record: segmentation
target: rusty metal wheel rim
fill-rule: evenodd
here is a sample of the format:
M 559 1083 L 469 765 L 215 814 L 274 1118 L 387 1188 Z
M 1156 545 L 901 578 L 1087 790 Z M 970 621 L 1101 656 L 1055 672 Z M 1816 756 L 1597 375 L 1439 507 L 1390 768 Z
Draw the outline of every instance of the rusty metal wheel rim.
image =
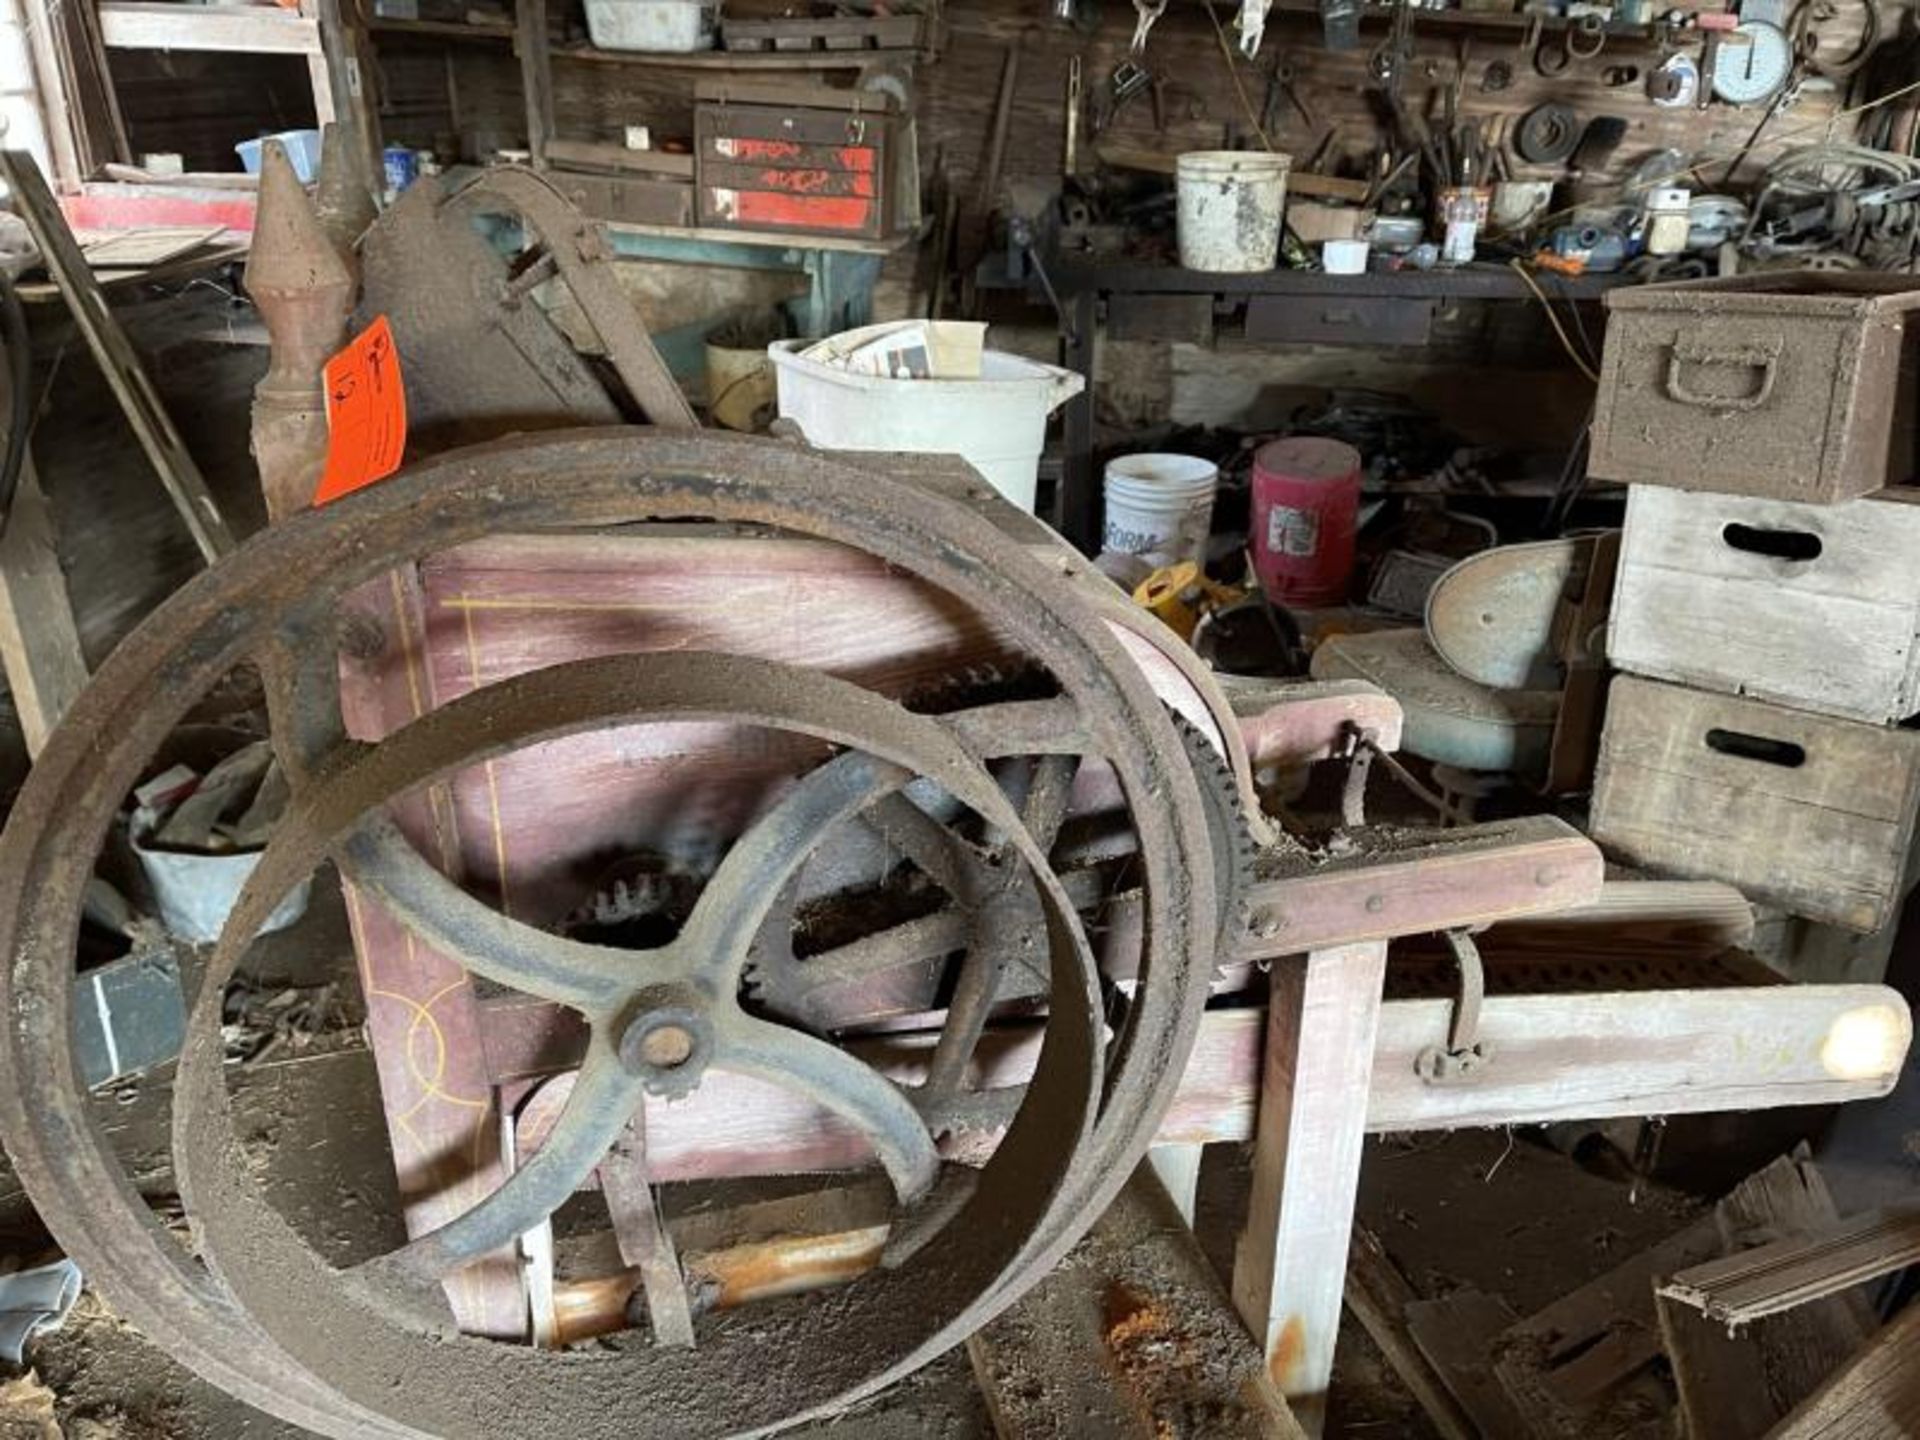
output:
M 1178 743 L 1151 692 L 1095 618 L 1038 562 L 973 514 L 869 470 L 770 443 L 622 430 L 510 441 L 448 456 L 339 505 L 280 526 L 180 593 L 122 645 L 48 747 L 0 840 L 0 939 L 8 953 L 6 1043 L 0 1047 L 0 1118 L 19 1170 L 57 1235 L 132 1320 L 204 1375 L 265 1409 L 331 1434 L 422 1434 L 346 1397 L 286 1355 L 157 1229 L 87 1119 L 68 1048 L 70 958 L 82 883 L 121 799 L 154 745 L 209 683 L 241 659 L 260 658 L 270 674 L 312 674 L 320 621 L 341 593 L 397 564 L 494 530 L 597 526 L 658 517 L 755 521 L 840 541 L 899 565 L 996 618 L 1082 702 L 1086 731 L 1118 770 L 1157 883 L 1138 1002 L 1113 1053 L 1094 1137 L 995 1287 L 897 1363 L 828 1398 L 800 1397 L 808 1411 L 875 1389 L 955 1341 L 1044 1273 L 1123 1182 L 1170 1097 L 1205 994 L 1209 873 L 1194 781 L 1177 762 Z M 307 756 L 327 750 L 328 722 L 291 748 Z M 824 1305 L 823 1325 L 850 1302 L 839 1296 Z M 597 1417 L 583 1416 L 576 1433 L 595 1433 Z

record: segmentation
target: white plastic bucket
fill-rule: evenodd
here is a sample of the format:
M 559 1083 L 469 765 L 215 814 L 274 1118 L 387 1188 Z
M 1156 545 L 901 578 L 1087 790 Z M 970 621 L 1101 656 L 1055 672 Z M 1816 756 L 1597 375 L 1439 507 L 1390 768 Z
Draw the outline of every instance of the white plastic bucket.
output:
M 1116 458 L 1107 465 L 1104 477 L 1105 511 L 1101 545 L 1104 552 L 1140 556 L 1156 567 L 1190 561 L 1203 564 L 1219 470 L 1213 463 L 1197 457 L 1168 453 L 1143 453 Z
M 586 0 L 585 9 L 589 36 L 596 49 L 665 53 L 689 53 L 713 48 L 719 0 Z
M 795 421 L 811 445 L 827 449 L 958 454 L 974 465 L 1003 497 L 1032 514 L 1048 415 L 1084 387 L 1084 378 L 1076 372 L 991 350 L 984 351 L 979 379 L 904 379 L 856 374 L 806 359 L 796 352 L 817 342 L 788 340 L 773 343 L 767 350 L 776 368 L 779 416 Z
M 1179 256 L 1183 267 L 1200 271 L 1241 273 L 1271 270 L 1277 261 L 1290 155 L 1260 151 L 1199 151 L 1180 154 L 1176 164 Z

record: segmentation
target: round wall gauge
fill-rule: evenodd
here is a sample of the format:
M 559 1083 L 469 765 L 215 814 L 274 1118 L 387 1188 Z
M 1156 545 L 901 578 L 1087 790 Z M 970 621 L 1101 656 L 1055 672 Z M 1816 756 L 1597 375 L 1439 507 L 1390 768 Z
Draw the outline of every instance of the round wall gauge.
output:
M 1746 43 L 1722 43 L 1716 56 L 1712 81 L 1712 93 L 1722 101 L 1735 105 L 1754 104 L 1771 98 L 1786 82 L 1791 68 L 1792 48 L 1788 37 L 1778 25 L 1760 21 L 1746 21 L 1737 26 L 1733 34 L 1744 38 Z

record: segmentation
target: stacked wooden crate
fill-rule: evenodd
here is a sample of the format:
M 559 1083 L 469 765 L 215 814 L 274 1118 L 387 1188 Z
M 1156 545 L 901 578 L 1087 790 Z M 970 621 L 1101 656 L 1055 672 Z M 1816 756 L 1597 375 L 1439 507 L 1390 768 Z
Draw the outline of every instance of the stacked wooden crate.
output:
M 1608 646 L 1615 667 L 1593 800 L 1592 834 L 1617 856 L 1648 869 L 1734 882 L 1758 903 L 1863 933 L 1882 929 L 1899 909 L 1920 798 L 1920 732 L 1900 724 L 1920 712 L 1920 488 L 1913 488 L 1920 293 L 1909 276 L 1800 272 L 1627 291 L 1612 300 L 1590 469 L 1631 486 Z

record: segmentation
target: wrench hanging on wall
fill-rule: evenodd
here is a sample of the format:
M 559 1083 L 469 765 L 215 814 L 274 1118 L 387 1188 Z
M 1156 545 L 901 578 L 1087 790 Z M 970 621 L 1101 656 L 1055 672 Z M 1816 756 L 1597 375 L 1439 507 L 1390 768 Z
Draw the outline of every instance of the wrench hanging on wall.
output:
M 1244 57 L 1250 60 L 1257 55 L 1264 36 L 1264 30 L 1272 0 L 1242 0 L 1236 24 L 1239 35 L 1239 48 Z

